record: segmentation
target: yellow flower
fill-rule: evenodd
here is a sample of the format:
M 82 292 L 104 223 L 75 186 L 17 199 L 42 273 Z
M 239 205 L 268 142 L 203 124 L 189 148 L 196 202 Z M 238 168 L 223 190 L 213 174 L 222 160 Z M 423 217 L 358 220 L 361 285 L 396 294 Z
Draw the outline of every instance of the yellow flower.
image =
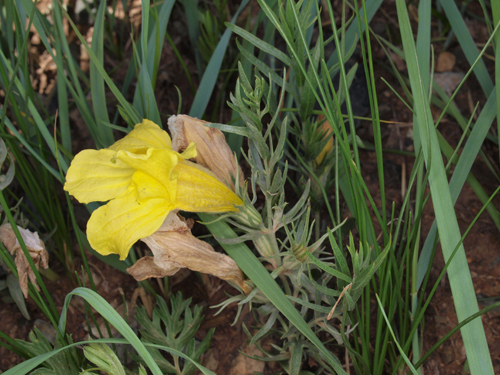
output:
M 142 124 L 137 124 L 133 131 L 107 149 L 97 150 L 85 150 L 76 155 L 67 173 L 64 189 L 82 203 L 88 203 L 93 201 L 110 202 L 94 211 L 87 225 L 87 234 L 90 245 L 102 255 L 119 254 L 121 261 L 125 259 L 131 246 L 138 240 L 149 236 L 159 229 L 170 211 L 177 209 L 194 212 L 218 212 L 237 211 L 235 206 L 243 205 L 242 200 L 208 170 L 187 160 L 196 156 L 196 145 L 192 142 L 182 154 L 173 151 L 171 140 L 168 134 L 151 121 L 143 120 Z

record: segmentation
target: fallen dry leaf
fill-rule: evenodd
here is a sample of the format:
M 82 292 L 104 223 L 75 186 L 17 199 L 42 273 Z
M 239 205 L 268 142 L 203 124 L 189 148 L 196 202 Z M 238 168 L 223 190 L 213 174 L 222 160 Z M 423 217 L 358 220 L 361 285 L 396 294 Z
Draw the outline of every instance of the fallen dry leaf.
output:
M 182 268 L 170 263 L 169 268 L 162 268 L 156 264 L 153 257 L 146 256 L 140 259 L 131 267 L 126 270 L 131 275 L 138 281 L 142 281 L 149 278 L 161 278 L 167 276 L 171 276 L 178 272 Z
M 255 346 L 247 346 L 249 345 L 243 347 L 238 355 L 232 362 L 231 367 L 229 370 L 229 375 L 250 375 L 256 372 L 261 373 L 265 370 L 265 362 L 249 358 L 249 356 L 259 356 L 263 357 L 263 353 Z
M 5 224 L 0 227 L 0 240 L 12 255 L 16 254 L 15 262 L 19 277 L 19 281 L 21 289 L 25 298 L 28 298 L 28 277 L 35 287 L 40 290 L 37 284 L 35 275 L 32 269 L 10 224 Z M 44 244 L 39 238 L 38 233 L 29 231 L 18 226 L 19 231 L 29 253 L 37 269 L 39 269 L 40 264 L 44 269 L 48 268 L 48 253 L 45 248 Z

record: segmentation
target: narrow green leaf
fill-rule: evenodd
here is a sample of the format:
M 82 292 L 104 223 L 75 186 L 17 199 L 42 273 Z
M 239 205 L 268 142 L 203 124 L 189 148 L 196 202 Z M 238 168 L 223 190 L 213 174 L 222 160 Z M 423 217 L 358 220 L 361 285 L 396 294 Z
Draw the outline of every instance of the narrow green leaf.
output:
M 202 77 L 198 90 L 192 104 L 189 115 L 200 119 L 203 115 L 216 83 L 225 53 L 230 39 L 231 33 L 231 29 L 226 29 L 219 42 Z M 239 14 L 244 8 L 248 4 L 249 0 L 243 0 L 231 21 L 231 23 L 235 23 Z
M 184 9 L 188 26 L 188 31 L 192 49 L 194 51 L 198 74 L 202 75 L 204 70 L 203 63 L 203 58 L 199 48 L 198 47 L 198 43 L 200 35 L 199 19 L 199 15 L 198 0 L 183 0 L 182 2 Z
M 90 91 L 98 135 L 103 145 L 108 146 L 114 143 L 113 131 L 108 127 L 104 126 L 103 123 L 109 123 L 109 119 L 105 91 L 104 79 L 99 73 L 96 65 L 103 65 L 104 59 L 104 18 L 106 7 L 107 7 L 106 2 L 101 2 L 95 20 L 94 27 L 94 31 L 92 35 L 92 40 L 91 49 L 94 53 L 98 61 L 97 62 L 91 61 L 90 64 Z
M 308 251 L 307 250 L 306 254 L 310 261 L 319 267 L 319 268 L 333 276 L 337 278 L 345 281 L 349 283 L 352 282 L 352 278 L 349 276 L 329 266 L 325 263 L 319 260 L 313 255 Z
M 439 0 L 447 17 L 447 18 L 451 25 L 464 54 L 471 65 L 473 64 L 479 54 L 477 47 L 461 14 L 454 0 Z M 475 75 L 478 80 L 485 95 L 489 96 L 493 89 L 493 83 L 484 63 L 485 62 L 481 60 L 474 70 Z
M 6 371 L 1 375 L 25 375 L 55 355 L 69 348 L 84 345 L 88 343 L 88 341 L 83 341 L 62 347 L 51 352 L 32 358 L 21 363 L 13 368 Z M 193 361 L 187 356 L 181 352 L 164 346 L 149 344 L 144 344 L 144 346 L 156 348 L 163 350 L 183 358 L 193 363 L 204 375 L 215 375 L 214 373 L 203 366 Z M 112 339 L 102 339 L 92 340 L 91 343 L 114 344 L 130 344 L 130 342 L 125 339 Z M 157 374 L 157 371 L 152 373 Z M 83 287 L 78 289 L 84 289 Z
M 496 91 L 494 90 L 488 99 L 477 120 L 464 147 L 449 184 L 449 189 L 453 204 L 456 202 L 478 153 L 495 118 L 497 109 L 496 104 Z M 421 255 L 418 262 L 417 289 L 421 286 L 429 263 L 433 245 L 437 234 L 437 224 L 434 222 L 429 232 L 423 247 Z
M 404 352 L 399 343 L 395 335 L 390 322 L 383 308 L 383 306 L 380 300 L 378 295 L 376 295 L 377 300 L 380 310 L 382 313 L 385 321 L 393 339 L 393 341 L 396 345 L 398 349 L 400 354 L 403 358 L 407 365 L 414 375 L 418 375 L 417 371 L 416 370 Z
M 265 42 L 253 34 L 242 28 L 231 23 L 226 23 L 226 25 L 231 31 L 247 40 L 251 43 L 256 47 L 282 61 L 285 65 L 290 66 L 291 64 L 290 58 L 284 53 L 275 47 Z
M 113 325 L 134 348 L 137 352 L 144 360 L 154 375 L 163 375 L 148 351 L 129 325 L 116 311 L 113 307 L 106 302 L 102 297 L 95 292 L 89 289 L 80 287 L 75 289 L 66 296 L 59 323 L 60 332 L 64 332 L 66 327 L 67 312 L 72 296 L 76 295 L 81 297 L 91 304 L 94 309 Z
M 22 314 L 27 320 L 31 319 L 27 309 L 24 297 L 20 286 L 19 281 L 14 274 L 10 273 L 7 277 L 7 285 L 11 296 L 18 307 Z
M 407 10 L 404 0 L 396 0 L 397 9 L 405 55 L 407 60 L 409 76 L 414 100 L 415 111 L 418 115 L 417 128 L 422 140 L 422 147 L 427 168 L 429 172 L 429 181 L 443 253 L 445 260 L 449 258 L 460 238 L 460 233 L 449 189 L 445 188 L 448 184 L 436 133 L 433 122 L 427 93 L 422 85 L 416 50 Z M 461 244 L 459 249 L 448 269 L 448 273 L 458 320 L 462 321 L 479 310 L 463 246 Z M 481 320 L 476 319 L 461 329 L 465 348 L 470 365 L 472 375 L 481 374 L 493 374 L 493 369 L 484 331 Z

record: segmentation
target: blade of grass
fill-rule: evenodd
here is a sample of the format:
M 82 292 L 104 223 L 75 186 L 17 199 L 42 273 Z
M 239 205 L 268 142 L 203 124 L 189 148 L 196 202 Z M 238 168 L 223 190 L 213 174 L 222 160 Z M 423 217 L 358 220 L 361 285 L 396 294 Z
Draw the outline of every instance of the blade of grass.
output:
M 198 47 L 198 41 L 200 36 L 199 17 L 198 0 L 183 0 L 182 2 L 184 9 L 187 23 L 188 27 L 188 31 L 192 49 L 194 51 L 196 64 L 198 72 L 200 76 L 204 73 L 203 58 Z
M 433 122 L 427 93 L 422 84 L 419 65 L 406 5 L 403 0 L 396 0 L 397 9 L 405 55 L 407 59 L 409 76 L 413 95 L 415 112 L 419 114 L 416 125 L 422 140 L 429 140 L 422 144 L 426 165 L 429 171 L 429 181 L 443 253 L 445 260 L 449 258 L 455 247 L 457 240 L 461 237 L 449 189 L 443 189 L 443 186 L 447 186 L 447 180 L 436 133 Z M 478 306 L 463 246 L 461 244 L 459 249 L 448 269 L 448 275 L 453 296 L 458 320 L 461 321 L 478 312 Z M 485 334 L 481 320 L 476 319 L 461 329 L 462 336 L 472 375 L 481 374 L 494 374 Z
M 384 0 L 369 0 L 365 2 L 364 7 L 359 15 L 356 16 L 345 34 L 345 41 L 344 41 L 347 51 L 357 44 L 360 33 L 359 29 L 364 30 L 365 24 L 365 19 L 369 23 L 379 8 L 383 1 Z M 328 68 L 331 68 L 338 64 L 338 54 L 333 52 L 327 63 Z
M 426 300 L 423 307 L 417 309 L 418 315 L 414 319 L 415 323 L 412 327 L 409 338 L 415 333 L 419 323 L 423 320 L 425 312 L 431 301 L 442 279 L 445 275 L 447 270 L 460 246 L 483 212 L 500 190 L 499 186 L 488 199 L 481 209 L 476 215 L 462 236 L 459 242 L 453 251 L 442 270 L 440 274 L 435 282 L 433 287 L 427 296 L 427 291 L 422 291 L 421 293 L 422 297 L 419 303 L 425 298 L 423 298 L 424 292 L 426 295 Z M 409 348 L 409 342 L 405 343 L 405 348 Z M 430 274 L 430 266 L 427 273 Z M 392 372 L 395 374 L 396 370 Z M 397 361 L 401 363 L 401 360 Z
M 447 17 L 447 18 L 451 25 L 464 54 L 471 65 L 473 64 L 479 54 L 476 45 L 460 12 L 455 1 L 451 0 L 439 0 Z M 493 83 L 484 63 L 485 62 L 481 60 L 474 70 L 475 75 L 479 82 L 482 89 L 486 96 L 489 96 L 493 89 Z
M 417 371 L 408 358 L 405 354 L 398 341 L 391 326 L 391 324 L 389 320 L 388 319 L 378 295 L 376 293 L 376 297 L 379 307 L 380 311 L 381 311 L 387 325 L 387 327 L 393 339 L 393 341 L 396 345 L 400 353 L 407 365 L 414 375 L 418 375 Z
M 500 36 L 498 33 L 495 37 L 495 46 L 494 50 L 495 54 L 495 80 L 497 99 L 497 109 L 500 109 Z M 500 24 L 500 2 L 496 1 L 491 2 L 491 7 L 493 19 L 493 24 L 497 25 Z M 500 118 L 497 122 L 497 127 L 498 141 L 500 145 Z
M 104 61 L 104 18 L 106 7 L 106 2 L 101 2 L 96 17 L 94 25 L 94 30 L 92 36 L 92 40 L 91 49 L 97 57 L 98 62 L 90 61 L 90 91 L 96 124 L 99 136 L 102 137 L 101 144 L 108 146 L 115 142 L 112 129 L 103 125 L 103 123 L 109 123 L 108 111 L 105 92 L 104 79 L 99 73 L 96 66 L 98 64 L 102 66 Z
M 25 375 L 55 355 L 63 351 L 73 347 L 82 346 L 89 343 L 89 341 L 81 341 L 54 350 L 48 353 L 29 359 L 26 361 L 3 373 L 3 375 Z M 192 362 L 204 375 L 215 375 L 212 371 L 199 364 L 183 353 L 165 346 L 158 345 L 147 343 L 145 343 L 144 346 L 163 350 Z M 104 339 L 91 340 L 92 343 L 114 344 L 131 344 L 127 339 L 109 338 Z
M 419 21 L 418 32 L 416 44 L 417 57 L 420 68 L 423 89 L 428 91 L 430 84 L 430 74 L 427 68 L 430 66 L 431 38 L 431 2 L 427 0 L 420 2 L 418 11 Z M 412 280 L 418 277 L 418 250 L 420 246 L 420 237 L 421 221 L 416 222 L 418 235 L 415 237 L 415 241 L 412 260 Z M 415 198 L 416 202 L 423 202 L 425 188 L 423 185 L 424 164 L 423 163 L 418 167 L 417 174 L 417 182 Z M 412 343 L 413 355 L 412 361 L 414 363 L 420 359 L 420 346 L 418 332 L 413 337 Z M 418 301 L 417 296 L 418 287 L 412 282 L 412 314 L 416 314 L 417 303 Z M 414 133 L 414 144 L 416 153 L 421 152 L 421 141 L 420 134 L 418 131 Z M 416 215 L 420 217 L 423 204 L 416 204 L 417 210 Z M 414 123 L 419 120 L 414 112 L 413 119 Z M 418 373 L 421 374 L 420 368 Z
M 193 117 L 201 118 L 203 115 L 215 86 L 226 50 L 232 33 L 230 29 L 226 29 L 215 50 L 209 62 L 201 80 L 190 110 L 189 115 Z M 237 11 L 230 22 L 235 23 L 240 13 L 245 7 L 248 4 L 249 0 L 243 0 L 240 5 Z
M 437 349 L 460 329 L 467 324 L 475 319 L 488 312 L 500 306 L 500 301 L 485 308 L 473 315 L 464 320 L 458 324 L 448 333 L 443 337 L 425 353 L 419 361 L 415 365 L 417 368 L 421 366 Z
M 63 332 L 65 331 L 67 318 L 67 312 L 72 296 L 75 295 L 82 297 L 100 314 L 113 325 L 134 348 L 143 359 L 154 375 L 162 375 L 161 371 L 151 355 L 129 325 L 118 313 L 118 312 L 97 293 L 89 289 L 80 287 L 75 289 L 66 296 L 58 327 Z
M 457 200 L 461 190 L 468 176 L 477 154 L 495 118 L 497 109 L 496 106 L 496 92 L 493 91 L 480 114 L 463 150 L 456 166 L 452 177 L 449 186 L 452 201 L 453 205 Z M 425 276 L 426 271 L 429 263 L 433 245 L 437 234 L 437 223 L 434 222 L 428 234 L 421 253 L 418 264 L 417 289 L 419 289 Z
M 103 78 L 114 95 L 125 112 L 123 113 L 128 116 L 128 120 L 134 124 L 139 123 L 143 120 L 142 119 L 135 109 L 125 98 L 109 76 L 102 65 L 99 61 L 97 57 L 90 48 L 81 34 L 78 29 L 74 22 L 68 17 L 67 12 L 63 9 L 65 15 L 73 30 L 84 47 L 89 55 L 91 61 L 95 64 L 96 68 Z

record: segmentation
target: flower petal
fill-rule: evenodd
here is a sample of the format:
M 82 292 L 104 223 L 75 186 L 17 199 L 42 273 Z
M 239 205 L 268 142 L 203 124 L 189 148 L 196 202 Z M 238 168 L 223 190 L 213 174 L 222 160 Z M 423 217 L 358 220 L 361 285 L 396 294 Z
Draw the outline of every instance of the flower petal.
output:
M 169 149 L 161 149 L 149 148 L 145 154 L 136 154 L 126 151 L 118 151 L 117 155 L 117 159 L 125 163 L 135 170 L 144 173 L 140 175 L 134 175 L 135 181 L 138 187 L 146 189 L 152 180 L 142 181 L 139 179 L 144 179 L 148 176 L 162 184 L 164 188 L 163 197 L 171 202 L 175 202 L 176 196 L 177 184 L 176 177 L 177 173 L 172 171 L 178 163 L 179 159 L 179 154 Z M 142 193 L 143 190 L 140 190 L 141 197 L 153 197 L 152 193 Z M 160 195 L 155 196 L 160 198 Z
M 106 201 L 126 194 L 131 182 L 131 178 L 135 170 L 121 161 L 116 159 L 116 152 L 108 149 L 101 150 L 84 150 L 75 156 L 67 173 L 64 189 L 76 198 L 80 203 L 87 203 L 95 201 Z
M 181 210 L 195 212 L 216 212 L 239 211 L 234 207 L 243 205 L 243 201 L 231 190 L 223 183 L 208 173 L 204 171 L 204 168 L 190 162 L 181 160 L 173 171 L 178 173 L 177 184 L 177 194 L 175 203 L 175 207 Z
M 130 133 L 120 140 L 114 143 L 109 149 L 116 151 L 125 150 L 135 153 L 145 153 L 147 149 L 152 147 L 157 148 L 165 148 L 172 149 L 172 145 L 170 137 L 167 132 L 163 130 L 157 125 L 151 121 L 144 119 L 142 123 L 136 125 Z
M 120 254 L 120 260 L 126 259 L 130 248 L 137 240 L 148 236 L 155 232 L 162 224 L 169 212 L 174 208 L 168 200 L 164 198 L 155 198 L 143 200 L 139 200 L 135 190 L 123 197 L 115 199 L 94 211 L 87 225 L 87 234 L 90 245 L 98 252 L 103 255 L 116 254 Z
M 183 159 L 189 159 L 197 157 L 198 153 L 197 152 L 197 144 L 193 142 L 191 142 L 188 146 L 180 155 Z

